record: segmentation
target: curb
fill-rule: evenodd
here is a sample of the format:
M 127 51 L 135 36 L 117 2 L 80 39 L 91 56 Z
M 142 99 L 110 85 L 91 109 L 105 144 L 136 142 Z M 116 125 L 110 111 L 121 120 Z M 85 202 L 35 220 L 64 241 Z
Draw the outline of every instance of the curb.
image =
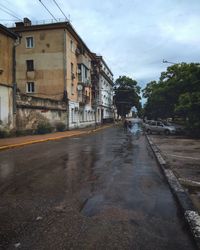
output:
M 56 137 L 51 137 L 43 139 L 33 140 L 16 144 L 13 144 L 4 146 L 0 146 L 0 151 L 1 151 L 14 148 L 20 147 L 33 144 L 40 143 L 44 142 L 57 140 L 71 137 L 76 136 L 87 134 L 93 133 L 98 131 L 112 126 L 113 125 L 109 125 L 107 126 L 106 126 L 90 130 L 86 131 L 79 132 L 75 132 L 72 134 L 65 135 Z
M 171 189 L 179 204 L 184 215 L 184 217 L 188 225 L 196 243 L 196 244 L 199 250 L 200 248 L 200 216 L 199 214 L 194 207 L 194 206 L 188 194 L 182 186 L 177 178 L 169 166 L 167 166 L 166 162 L 163 158 L 158 148 L 153 142 L 147 134 L 146 133 L 146 137 L 151 148 L 155 156 L 157 161 L 163 172 Z

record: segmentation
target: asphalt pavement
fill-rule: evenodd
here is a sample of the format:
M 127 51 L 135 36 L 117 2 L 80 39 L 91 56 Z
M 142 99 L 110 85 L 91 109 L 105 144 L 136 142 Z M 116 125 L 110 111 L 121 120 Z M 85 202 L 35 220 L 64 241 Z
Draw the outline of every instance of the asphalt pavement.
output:
M 57 140 L 49 141 L 8 150 L 0 152 L 0 249 L 7 249 L 77 249 L 125 249 L 148 250 L 166 249 L 175 250 L 185 250 L 196 249 L 192 238 L 167 183 L 156 162 L 153 154 L 142 132 L 125 132 L 119 127 L 103 129 L 97 133 Z

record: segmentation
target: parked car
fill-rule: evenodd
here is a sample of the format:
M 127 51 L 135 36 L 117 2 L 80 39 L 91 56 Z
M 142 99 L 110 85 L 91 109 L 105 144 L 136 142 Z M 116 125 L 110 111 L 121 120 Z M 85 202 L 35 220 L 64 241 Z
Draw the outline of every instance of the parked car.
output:
M 159 121 L 150 121 L 147 123 L 145 123 L 145 131 L 149 134 L 153 133 L 154 132 L 159 133 L 163 133 L 167 135 L 171 134 L 175 134 L 176 132 L 176 131 L 175 127 L 168 124 L 165 125 L 163 122 Z

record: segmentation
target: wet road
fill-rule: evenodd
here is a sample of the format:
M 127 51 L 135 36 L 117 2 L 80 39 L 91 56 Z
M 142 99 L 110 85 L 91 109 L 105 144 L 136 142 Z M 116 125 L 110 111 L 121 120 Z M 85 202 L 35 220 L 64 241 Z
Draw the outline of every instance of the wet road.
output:
M 160 171 L 144 136 L 139 133 L 124 133 L 122 129 L 117 127 L 107 129 L 92 135 L 37 144 L 0 153 L 0 249 L 7 249 L 120 249 L 149 250 L 163 249 L 178 250 L 186 250 L 195 249 L 195 247 L 174 199 L 166 182 Z

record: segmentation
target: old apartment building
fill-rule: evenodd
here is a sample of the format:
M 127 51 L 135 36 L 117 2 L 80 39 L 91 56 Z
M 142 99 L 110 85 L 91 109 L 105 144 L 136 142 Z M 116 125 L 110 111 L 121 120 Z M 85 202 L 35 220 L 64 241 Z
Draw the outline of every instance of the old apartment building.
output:
M 4 26 L 0 24 L 0 127 L 5 127 L 9 129 L 13 128 L 14 124 L 13 107 L 13 88 L 15 79 L 14 70 L 14 65 L 15 47 L 17 39 L 18 38 L 16 34 L 12 32 Z
M 11 30 L 19 35 L 21 40 L 19 45 L 16 49 L 17 64 L 16 65 L 16 73 L 17 85 L 21 92 L 35 97 L 46 98 L 65 101 L 68 105 L 68 116 L 67 123 L 68 128 L 83 127 L 94 123 L 95 119 L 95 111 L 92 107 L 91 102 L 92 97 L 91 92 L 92 88 L 91 75 L 91 63 L 93 55 L 69 22 L 64 22 L 41 24 L 33 25 L 29 19 L 25 18 L 23 22 L 17 22 L 15 27 L 11 29 Z
M 112 120 L 113 118 L 113 113 L 114 109 L 113 104 L 113 74 L 107 65 L 102 56 L 97 56 L 94 52 L 93 57 L 92 66 L 93 72 L 92 70 L 93 87 L 92 91 L 93 99 L 93 106 L 95 107 L 96 111 L 96 119 L 97 123 L 108 122 Z

